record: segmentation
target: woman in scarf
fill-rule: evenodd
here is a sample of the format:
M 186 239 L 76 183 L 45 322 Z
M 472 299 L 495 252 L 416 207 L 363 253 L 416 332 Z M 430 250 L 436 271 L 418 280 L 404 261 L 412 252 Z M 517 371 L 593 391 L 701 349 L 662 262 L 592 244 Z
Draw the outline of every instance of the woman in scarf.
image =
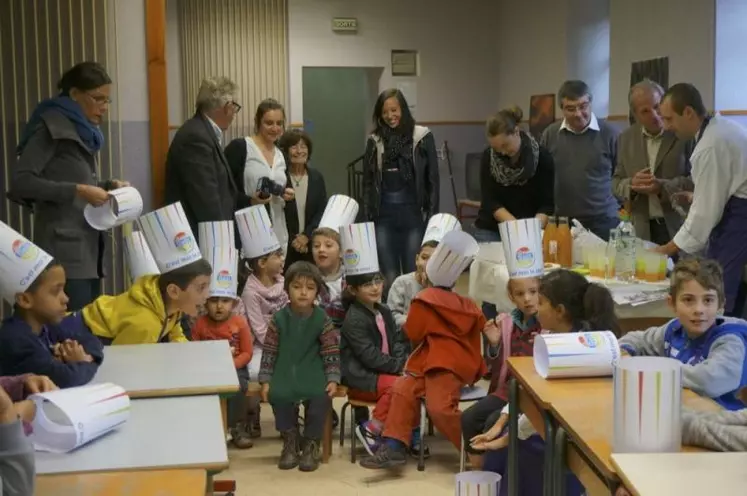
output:
M 18 162 L 13 172 L 7 197 L 34 210 L 34 243 L 60 261 L 65 270 L 67 279 L 65 291 L 69 297 L 68 310 L 79 310 L 99 296 L 103 272 L 104 234 L 87 225 L 83 211 L 86 205 L 100 206 L 109 200 L 108 190 L 126 186 L 127 183 L 117 180 L 102 181 L 96 172 L 96 156 L 105 141 L 100 126 L 110 102 L 111 80 L 104 67 L 96 62 L 81 62 L 64 73 L 58 84 L 59 95 L 38 104 L 23 131 L 17 148 Z
M 400 90 L 390 88 L 380 94 L 375 105 L 373 115 L 374 131 L 368 140 L 363 164 L 362 199 L 364 218 L 375 223 L 379 263 L 387 282 L 387 288 L 399 274 L 415 271 L 415 262 L 424 233 L 425 223 L 432 215 L 439 212 L 439 187 L 438 161 L 434 137 L 428 128 L 416 125 L 404 96 Z

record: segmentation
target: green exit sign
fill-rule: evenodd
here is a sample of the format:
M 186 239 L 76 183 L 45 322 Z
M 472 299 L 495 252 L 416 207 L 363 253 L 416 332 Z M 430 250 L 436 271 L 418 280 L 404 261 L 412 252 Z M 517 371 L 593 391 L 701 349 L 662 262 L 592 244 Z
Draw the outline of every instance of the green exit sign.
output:
M 335 32 L 357 32 L 358 26 L 356 18 L 332 18 L 332 30 Z

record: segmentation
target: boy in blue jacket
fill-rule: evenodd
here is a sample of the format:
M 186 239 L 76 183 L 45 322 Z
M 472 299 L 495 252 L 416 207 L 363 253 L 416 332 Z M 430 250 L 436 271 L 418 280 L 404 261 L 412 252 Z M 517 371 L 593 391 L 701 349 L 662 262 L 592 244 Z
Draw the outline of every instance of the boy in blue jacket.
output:
M 47 376 L 61 388 L 84 385 L 93 378 L 103 358 L 103 348 L 99 340 L 80 324 L 81 320 L 72 316 L 65 318 L 68 298 L 64 291 L 66 281 L 64 268 L 50 256 L 4 224 L 0 224 L 0 290 L 7 301 L 14 306 L 14 314 L 2 323 L 0 330 L 0 370 L 7 375 L 19 375 L 30 373 Z
M 712 398 L 728 410 L 744 409 L 744 405 L 737 397 L 737 392 L 747 385 L 747 368 L 745 362 L 747 343 L 747 322 L 741 319 L 720 316 L 725 301 L 722 269 L 715 260 L 683 259 L 677 264 L 671 277 L 669 303 L 677 317 L 665 325 L 628 333 L 619 340 L 620 348 L 629 355 L 660 356 L 673 358 L 683 363 L 683 386 L 699 394 Z

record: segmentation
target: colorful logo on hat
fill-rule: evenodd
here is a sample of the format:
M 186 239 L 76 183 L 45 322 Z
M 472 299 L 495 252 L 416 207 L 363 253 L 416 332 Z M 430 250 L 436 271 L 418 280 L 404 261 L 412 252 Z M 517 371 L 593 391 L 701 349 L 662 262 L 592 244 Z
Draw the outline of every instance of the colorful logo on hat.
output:
M 589 333 L 583 333 L 578 336 L 578 339 L 581 344 L 589 348 L 595 348 L 602 345 L 602 339 L 597 335 Z
M 16 257 L 23 260 L 32 260 L 36 258 L 38 254 L 38 248 L 30 242 L 25 240 L 17 239 L 12 244 L 12 250 Z
M 534 263 L 535 258 L 533 252 L 529 248 L 525 246 L 518 249 L 515 256 L 518 267 L 523 268 L 527 268 L 531 267 Z
M 356 266 L 360 261 L 360 256 L 358 252 L 352 249 L 346 249 L 343 256 L 344 262 L 347 266 Z
M 194 245 L 193 239 L 191 235 L 184 232 L 180 232 L 175 235 L 174 239 L 174 243 L 175 247 L 181 251 L 185 252 L 189 252 L 193 249 Z
M 223 288 L 227 288 L 231 286 L 232 282 L 232 276 L 229 271 L 224 269 L 224 270 L 219 271 L 216 277 L 216 282 L 217 286 Z

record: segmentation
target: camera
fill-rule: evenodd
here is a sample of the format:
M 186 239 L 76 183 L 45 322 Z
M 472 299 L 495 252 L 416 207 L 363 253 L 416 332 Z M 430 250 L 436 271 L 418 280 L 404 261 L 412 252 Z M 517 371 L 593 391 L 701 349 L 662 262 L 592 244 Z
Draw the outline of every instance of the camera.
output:
M 268 177 L 263 177 L 258 181 L 257 191 L 259 198 L 265 199 L 271 196 L 281 196 L 285 193 L 285 189 L 283 186 L 276 183 Z

